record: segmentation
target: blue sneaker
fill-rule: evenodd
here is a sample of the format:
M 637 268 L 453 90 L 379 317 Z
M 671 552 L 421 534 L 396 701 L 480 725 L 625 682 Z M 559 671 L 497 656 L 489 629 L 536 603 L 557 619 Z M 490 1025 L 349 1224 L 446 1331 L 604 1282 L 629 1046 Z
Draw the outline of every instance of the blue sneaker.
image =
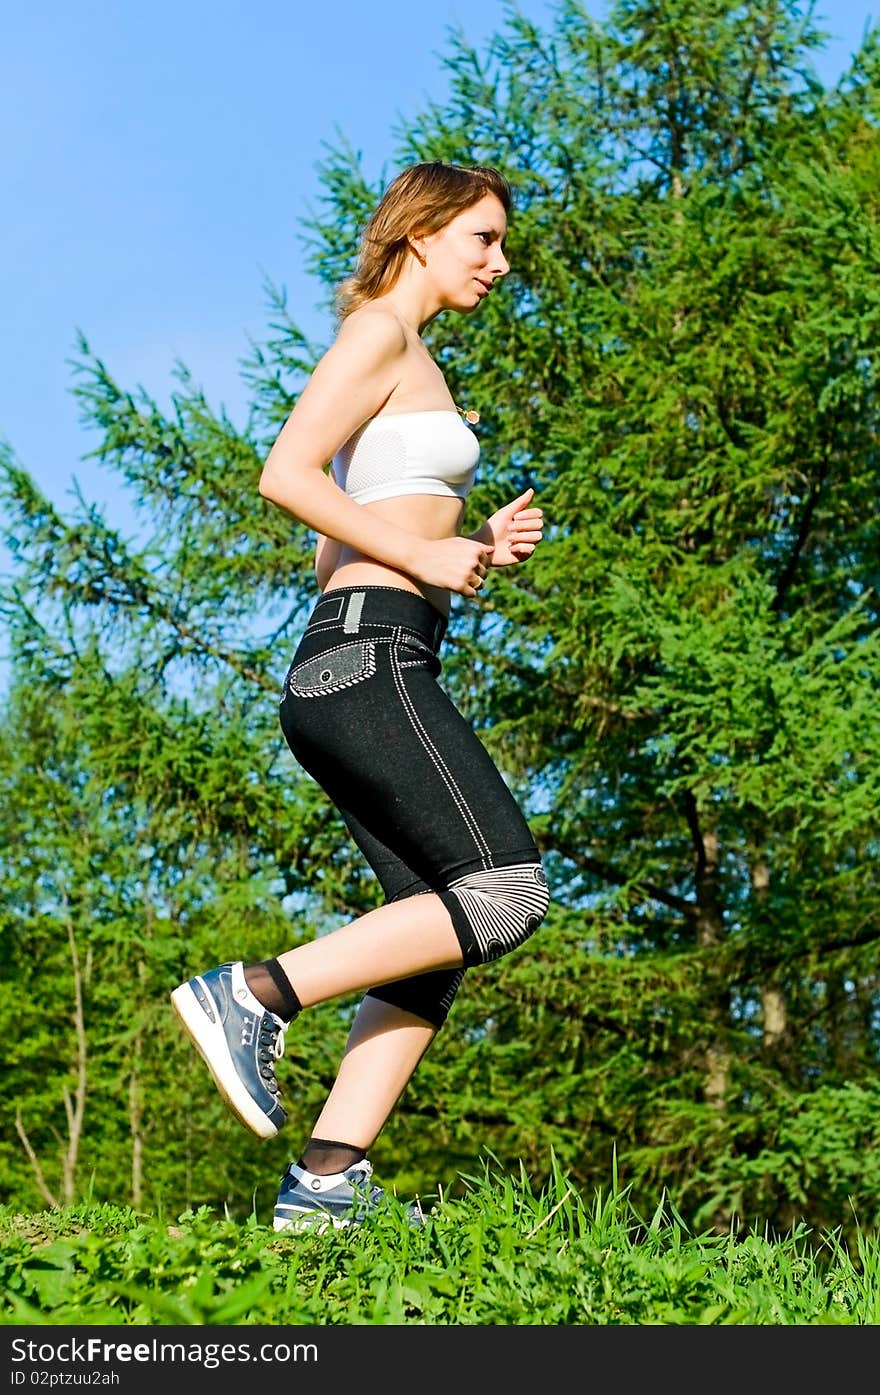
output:
M 225 964 L 178 986 L 170 995 L 173 1006 L 206 1063 L 217 1086 L 227 1103 L 242 1123 L 263 1139 L 275 1136 L 286 1120 L 274 1071 L 274 1062 L 283 1055 L 285 1033 L 288 1024 L 260 1004 L 245 982 L 243 961 Z
M 290 1164 L 282 1178 L 274 1212 L 273 1227 L 275 1231 L 311 1228 L 323 1231 L 329 1226 L 341 1228 L 362 1222 L 367 1216 L 389 1206 L 389 1198 L 381 1187 L 371 1182 L 372 1164 L 366 1158 L 342 1172 L 323 1176 L 313 1174 L 295 1163 Z M 411 1226 L 423 1226 L 426 1220 L 420 1205 L 417 1200 L 405 1208 L 406 1219 Z

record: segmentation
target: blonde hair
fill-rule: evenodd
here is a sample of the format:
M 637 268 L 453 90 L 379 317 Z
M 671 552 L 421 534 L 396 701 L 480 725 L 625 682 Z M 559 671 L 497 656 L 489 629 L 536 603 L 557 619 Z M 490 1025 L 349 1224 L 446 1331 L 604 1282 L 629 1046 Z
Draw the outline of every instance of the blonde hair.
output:
M 410 251 L 409 238 L 414 235 L 426 235 L 440 230 L 459 214 L 490 193 L 498 198 L 507 213 L 511 209 L 512 193 L 509 183 L 499 171 L 489 166 L 468 167 L 436 161 L 413 164 L 397 175 L 388 187 L 367 223 L 362 235 L 355 272 L 339 284 L 336 293 L 336 307 L 340 321 L 364 304 L 390 290 L 400 276 Z

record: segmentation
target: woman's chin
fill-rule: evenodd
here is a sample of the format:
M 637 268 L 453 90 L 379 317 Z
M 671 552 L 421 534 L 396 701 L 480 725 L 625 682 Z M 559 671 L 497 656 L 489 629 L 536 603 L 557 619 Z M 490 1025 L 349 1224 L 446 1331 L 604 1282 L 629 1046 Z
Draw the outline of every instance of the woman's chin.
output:
M 478 292 L 472 296 L 470 296 L 465 300 L 464 298 L 454 307 L 463 313 L 469 314 L 474 312 L 482 303 L 485 297 Z

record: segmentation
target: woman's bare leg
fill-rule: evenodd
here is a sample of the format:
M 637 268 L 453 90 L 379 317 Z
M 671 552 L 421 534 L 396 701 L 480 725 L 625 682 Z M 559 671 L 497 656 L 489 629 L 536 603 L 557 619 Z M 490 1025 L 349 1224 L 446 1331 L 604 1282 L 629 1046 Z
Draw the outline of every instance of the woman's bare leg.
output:
M 281 954 L 272 964 L 268 988 L 283 1000 L 286 977 L 293 1001 L 284 1014 L 289 1022 L 298 1010 L 340 996 L 404 980 L 432 970 L 457 970 L 463 967 L 463 955 L 449 912 L 438 894 L 427 892 L 381 906 L 337 930 Z M 179 985 L 171 995 L 175 1008 L 228 1104 L 247 1127 L 262 1137 L 272 1137 L 286 1121 L 270 1057 L 279 1053 L 283 1020 L 260 993 L 268 966 L 254 965 L 256 989 L 247 978 L 250 967 L 236 960 Z M 377 1014 L 371 1007 L 353 1032 L 338 1088 L 331 1094 L 332 1116 L 323 1117 L 321 1127 L 330 1128 L 330 1118 L 338 1117 L 340 1134 L 355 1126 L 362 1137 L 380 1128 L 431 1039 L 434 1029 L 425 1020 L 402 1011 Z M 369 1107 L 362 1102 L 368 1094 L 361 1083 L 370 1078 L 373 1095 Z M 360 1091 L 361 1116 L 356 1120 L 351 1113 Z M 354 1150 L 362 1146 L 345 1136 L 338 1140 Z
M 337 930 L 279 955 L 277 960 L 304 1008 L 331 998 L 406 978 L 425 971 L 462 967 L 463 955 L 448 912 L 438 895 L 429 893 L 380 906 Z
M 366 997 L 359 1008 L 334 1085 L 312 1130 L 313 1137 L 343 1141 L 351 1146 L 368 1150 L 381 1131 L 390 1114 L 436 1034 L 436 1028 L 417 1016 L 374 998 Z

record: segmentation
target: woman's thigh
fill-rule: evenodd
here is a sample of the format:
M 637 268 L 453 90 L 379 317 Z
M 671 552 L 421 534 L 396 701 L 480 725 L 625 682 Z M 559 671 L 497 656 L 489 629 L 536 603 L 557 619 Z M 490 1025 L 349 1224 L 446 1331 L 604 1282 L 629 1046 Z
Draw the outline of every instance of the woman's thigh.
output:
M 361 827 L 431 889 L 442 889 L 466 873 L 538 860 L 538 852 L 520 808 L 482 742 L 438 682 L 439 660 L 405 634 L 386 634 L 374 625 L 352 641 L 329 629 L 300 649 L 289 671 L 281 707 L 281 722 L 290 750 L 339 808 L 348 810 Z

